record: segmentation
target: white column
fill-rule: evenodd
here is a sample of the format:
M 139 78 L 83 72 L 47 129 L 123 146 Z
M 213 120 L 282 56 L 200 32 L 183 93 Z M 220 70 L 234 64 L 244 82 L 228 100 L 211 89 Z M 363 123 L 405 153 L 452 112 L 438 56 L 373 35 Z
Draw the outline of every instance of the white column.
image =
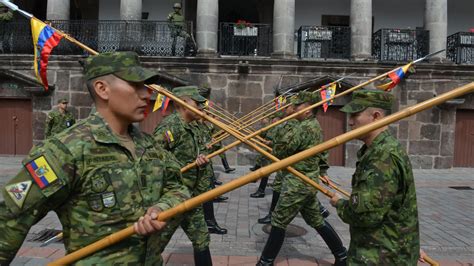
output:
M 121 0 L 120 3 L 120 19 L 123 20 L 141 20 L 142 10 L 142 0 Z
M 425 30 L 429 30 L 429 46 L 430 53 L 441 50 L 442 49 L 446 49 L 447 41 L 447 0 L 425 0 L 425 9 L 424 26 Z M 446 57 L 445 51 L 433 57 L 434 58 L 442 59 Z
M 354 59 L 366 59 L 371 57 L 372 33 L 372 0 L 351 0 L 350 15 L 351 39 L 351 57 Z
M 275 0 L 274 3 L 273 33 L 273 57 L 287 58 L 291 58 L 295 56 L 294 51 L 294 42 L 295 20 L 295 0 Z
M 199 56 L 214 56 L 217 54 L 218 30 L 218 16 L 219 18 L 218 0 L 197 0 L 196 33 L 196 38 L 198 49 L 197 51 Z
M 47 10 L 46 19 L 49 20 L 69 20 L 70 18 L 70 1 L 68 0 L 48 0 L 47 3 Z

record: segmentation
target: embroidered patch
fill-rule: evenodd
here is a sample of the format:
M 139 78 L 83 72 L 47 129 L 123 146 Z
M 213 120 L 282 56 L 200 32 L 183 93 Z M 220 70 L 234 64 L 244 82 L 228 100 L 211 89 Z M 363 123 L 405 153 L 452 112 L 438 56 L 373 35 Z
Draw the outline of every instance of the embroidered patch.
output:
M 92 183 L 92 191 L 99 193 L 105 191 L 109 185 L 107 181 L 102 177 L 98 177 L 100 178 L 96 178 L 91 181 Z
M 23 181 L 25 182 L 21 182 L 14 184 L 6 186 L 5 188 L 8 193 L 17 206 L 21 209 L 25 200 L 26 197 L 31 187 L 32 181 Z
M 92 210 L 99 212 L 103 210 L 103 205 L 101 200 L 100 195 L 94 195 L 89 197 L 88 202 L 89 205 Z
M 107 208 L 111 208 L 115 206 L 116 202 L 115 196 L 113 192 L 110 192 L 102 194 L 102 199 L 103 205 Z
M 46 188 L 51 184 L 58 180 L 58 178 L 56 174 L 48 163 L 44 156 L 41 156 L 31 161 L 27 164 L 25 166 L 37 185 L 42 189 Z
M 170 130 L 168 130 L 165 132 L 165 136 L 168 142 L 174 142 L 174 138 L 173 135 Z

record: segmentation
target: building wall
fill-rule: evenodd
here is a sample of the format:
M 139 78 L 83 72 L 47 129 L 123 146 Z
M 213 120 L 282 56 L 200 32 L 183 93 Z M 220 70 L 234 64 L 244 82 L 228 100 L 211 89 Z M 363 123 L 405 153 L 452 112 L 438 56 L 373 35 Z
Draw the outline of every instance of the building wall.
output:
M 149 68 L 160 70 L 190 81 L 198 85 L 209 84 L 213 89 L 211 100 L 222 106 L 230 112 L 239 115 L 248 113 L 274 97 L 274 89 L 279 86 L 283 88 L 309 79 L 328 75 L 338 77 L 352 74 L 345 82 L 355 85 L 374 77 L 395 67 L 395 65 L 384 65 L 371 62 L 322 62 L 291 60 L 249 59 L 248 74 L 239 73 L 239 59 L 173 58 L 156 58 L 148 57 L 143 60 Z M 455 118 L 456 108 L 474 109 L 474 94 L 469 94 L 462 106 L 453 106 L 447 105 L 430 109 L 392 125 L 390 129 L 399 139 L 410 155 L 414 168 L 451 168 L 453 163 Z M 34 144 L 42 139 L 44 129 L 43 122 L 47 114 L 55 105 L 56 100 L 64 97 L 69 99 L 70 105 L 78 118 L 84 118 L 89 114 L 92 102 L 85 87 L 80 65 L 77 61 L 79 57 L 58 57 L 51 58 L 48 70 L 48 77 L 50 84 L 55 84 L 57 89 L 49 95 L 33 98 L 33 131 Z M 471 82 L 474 71 L 474 66 L 459 66 L 448 64 L 420 64 L 417 68 L 417 73 L 412 75 L 393 90 L 398 100 L 394 110 L 400 110 L 456 87 Z M 31 75 L 32 56 L 0 56 L 0 70 L 8 69 Z M 228 154 L 232 164 L 248 164 L 252 162 L 255 155 L 248 147 L 241 146 Z M 359 141 L 352 141 L 346 144 L 346 166 L 354 166 L 356 150 L 361 146 Z M 341 105 L 348 101 L 350 96 L 337 100 L 335 105 Z M 1 90 L 0 97 L 5 97 L 6 90 Z

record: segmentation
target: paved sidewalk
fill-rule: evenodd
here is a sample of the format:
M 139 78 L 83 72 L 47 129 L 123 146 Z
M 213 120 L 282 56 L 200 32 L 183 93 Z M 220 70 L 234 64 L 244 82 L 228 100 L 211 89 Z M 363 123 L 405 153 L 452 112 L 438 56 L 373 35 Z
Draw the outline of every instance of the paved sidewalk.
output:
M 415 170 L 422 246 L 427 253 L 443 265 L 474 265 L 474 190 L 457 190 L 449 187 L 474 187 L 474 169 L 457 168 L 448 170 Z M 271 199 L 271 187 L 267 188 L 267 197 L 260 199 L 252 199 L 248 195 L 255 191 L 258 183 L 244 186 L 227 194 L 230 198 L 227 202 L 215 204 L 216 216 L 220 225 L 228 229 L 228 235 L 211 235 L 211 249 L 214 265 L 254 265 L 263 248 L 268 235 L 262 231 L 262 226 L 256 222 L 258 218 L 267 214 Z M 329 265 L 332 260 L 332 256 L 322 240 L 316 232 L 305 224 L 302 218 L 299 216 L 291 223 L 306 230 L 306 234 L 296 237 L 288 237 L 283 245 L 277 265 Z M 46 247 L 39 247 L 41 243 L 28 241 L 44 229 L 60 229 L 61 227 L 56 215 L 51 212 L 30 230 L 29 234 L 12 265 L 41 265 L 64 255 L 64 249 L 61 243 L 53 243 Z M 192 245 L 182 230 L 178 230 L 165 251 L 164 258 L 167 265 L 193 265 Z M 0 185 L 3 187 L 7 179 L 16 173 L 20 166 L 20 159 L 13 157 L 0 157 Z M 327 199 L 320 195 L 321 201 L 332 213 L 328 219 L 342 238 L 345 245 L 349 244 L 348 226 L 340 221 Z M 330 176 L 345 189 L 350 189 L 350 177 L 354 169 L 339 167 L 332 167 L 329 172 Z M 239 167 L 234 174 L 224 174 L 217 165 L 216 170 L 222 181 L 227 182 L 248 172 L 248 167 Z

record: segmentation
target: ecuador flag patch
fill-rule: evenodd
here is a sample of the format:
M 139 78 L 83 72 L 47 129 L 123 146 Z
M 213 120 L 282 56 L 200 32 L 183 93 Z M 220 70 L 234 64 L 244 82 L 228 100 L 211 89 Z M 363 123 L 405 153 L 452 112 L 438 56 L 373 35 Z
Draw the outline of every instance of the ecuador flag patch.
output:
M 26 164 L 25 166 L 29 173 L 32 177 L 37 185 L 42 189 L 47 187 L 51 184 L 58 180 L 58 178 L 56 174 L 51 167 L 44 156 L 40 156 Z

